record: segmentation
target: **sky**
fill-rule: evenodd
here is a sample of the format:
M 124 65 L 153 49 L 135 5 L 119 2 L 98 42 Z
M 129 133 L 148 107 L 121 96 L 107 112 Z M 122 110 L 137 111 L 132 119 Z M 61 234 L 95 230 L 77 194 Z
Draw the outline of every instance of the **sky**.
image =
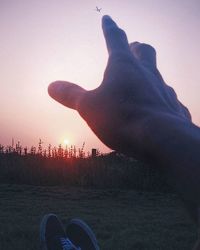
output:
M 101 27 L 101 17 L 105 14 L 110 15 L 127 34 L 129 42 L 137 41 L 151 44 L 157 51 L 158 66 L 166 82 L 175 89 L 179 98 L 189 109 L 192 115 L 193 121 L 196 125 L 200 125 L 200 76 L 199 72 L 200 68 L 199 62 L 200 54 L 200 0 L 125 0 L 121 1 L 107 0 L 92 1 L 88 0 L 0 0 L 0 28 L 1 34 L 0 47 L 0 144 L 10 145 L 12 138 L 26 146 L 37 145 L 40 137 L 46 146 L 50 143 L 54 145 L 63 144 L 66 139 L 73 145 L 80 147 L 85 141 L 85 149 L 98 148 L 102 153 L 110 150 L 100 142 L 76 111 L 68 109 L 56 102 L 48 96 L 47 90 L 48 84 L 56 80 L 65 80 L 76 83 L 89 90 L 94 89 L 101 83 L 108 56 Z M 102 13 L 98 13 L 93 9 L 97 6 L 102 8 Z

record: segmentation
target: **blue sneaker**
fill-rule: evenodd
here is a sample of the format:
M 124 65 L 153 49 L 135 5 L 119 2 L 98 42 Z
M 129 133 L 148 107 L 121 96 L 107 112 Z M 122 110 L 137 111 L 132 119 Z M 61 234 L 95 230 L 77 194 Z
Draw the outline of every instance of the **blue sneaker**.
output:
M 43 218 L 40 225 L 40 242 L 41 250 L 81 250 L 81 248 L 77 246 L 74 245 L 71 241 L 66 235 L 64 228 L 61 222 L 55 214 L 48 214 L 43 217 Z
M 99 250 L 96 238 L 94 234 L 87 224 L 81 220 L 77 219 L 72 219 L 68 224 L 65 232 L 64 228 L 61 222 L 55 214 L 48 214 L 43 217 L 40 227 L 40 238 L 41 250 Z
M 81 250 L 99 250 L 99 247 L 95 235 L 89 226 L 83 221 L 79 219 L 71 219 L 66 228 L 66 234 L 67 236 L 75 245 L 80 246 Z

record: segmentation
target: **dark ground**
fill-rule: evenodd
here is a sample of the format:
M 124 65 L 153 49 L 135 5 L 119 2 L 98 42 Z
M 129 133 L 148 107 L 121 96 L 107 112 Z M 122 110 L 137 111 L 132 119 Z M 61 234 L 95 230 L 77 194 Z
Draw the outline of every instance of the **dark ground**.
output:
M 52 212 L 57 214 L 66 225 L 68 218 L 81 218 L 87 222 L 93 229 L 98 239 L 101 250 L 191 250 L 196 238 L 196 229 L 176 195 L 172 194 L 166 194 L 155 192 L 143 192 L 128 190 L 101 190 L 58 187 L 48 187 L 2 184 L 0 187 L 0 250 L 35 250 L 39 249 L 39 224 L 44 214 Z

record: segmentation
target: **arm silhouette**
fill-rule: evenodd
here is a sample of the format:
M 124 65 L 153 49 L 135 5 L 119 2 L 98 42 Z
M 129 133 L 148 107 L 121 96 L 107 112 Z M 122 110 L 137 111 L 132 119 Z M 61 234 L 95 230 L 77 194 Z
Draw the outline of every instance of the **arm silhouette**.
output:
M 69 82 L 61 81 L 57 81 L 50 84 L 48 90 L 51 97 L 65 106 L 77 110 L 98 138 L 110 148 L 131 156 L 148 161 L 150 161 L 165 169 L 170 183 L 174 185 L 188 206 L 196 221 L 200 199 L 200 129 L 192 123 L 190 114 L 187 108 L 179 101 L 175 92 L 172 88 L 165 83 L 157 68 L 156 59 L 156 51 L 152 46 L 137 42 L 129 44 L 125 32 L 108 16 L 104 16 L 102 20 L 102 26 L 109 56 L 102 83 L 98 88 L 88 91 L 77 85 Z

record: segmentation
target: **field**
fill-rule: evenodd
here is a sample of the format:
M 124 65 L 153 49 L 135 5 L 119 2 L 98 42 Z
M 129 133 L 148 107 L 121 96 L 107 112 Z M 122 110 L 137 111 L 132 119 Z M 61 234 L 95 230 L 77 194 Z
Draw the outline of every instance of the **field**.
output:
M 39 249 L 39 224 L 44 214 L 51 212 L 56 213 L 62 220 L 65 225 L 68 219 L 74 217 L 83 219 L 90 225 L 96 234 L 101 250 L 187 250 L 192 249 L 196 236 L 196 229 L 183 207 L 182 203 L 175 194 L 167 194 L 156 192 L 146 192 L 129 190 L 107 189 L 96 189 L 57 187 L 45 187 L 25 185 L 18 185 L 0 184 L 0 250 L 35 250 Z

